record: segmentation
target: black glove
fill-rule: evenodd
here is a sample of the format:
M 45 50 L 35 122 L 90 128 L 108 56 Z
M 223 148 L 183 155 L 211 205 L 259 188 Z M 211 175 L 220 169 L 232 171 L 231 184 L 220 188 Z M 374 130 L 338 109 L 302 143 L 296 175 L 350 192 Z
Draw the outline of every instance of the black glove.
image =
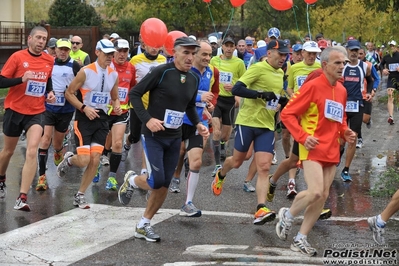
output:
M 289 100 L 287 97 L 280 97 L 279 102 L 278 102 L 281 106 L 281 110 L 285 107 Z
M 277 98 L 274 92 L 258 92 L 258 98 L 261 98 L 267 101 L 276 100 Z

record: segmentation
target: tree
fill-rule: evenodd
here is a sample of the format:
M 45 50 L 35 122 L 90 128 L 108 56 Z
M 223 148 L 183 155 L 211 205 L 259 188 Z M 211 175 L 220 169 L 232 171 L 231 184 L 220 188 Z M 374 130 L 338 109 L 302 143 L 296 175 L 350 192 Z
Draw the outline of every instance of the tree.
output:
M 25 0 L 25 22 L 32 23 L 37 23 L 43 20 L 44 21 L 48 21 L 48 13 L 49 7 L 53 1 L 54 0 Z
M 101 26 L 102 20 L 95 10 L 92 6 L 85 3 L 85 1 L 77 0 L 55 0 L 51 6 L 48 13 L 49 15 L 49 21 L 50 25 L 57 26 Z

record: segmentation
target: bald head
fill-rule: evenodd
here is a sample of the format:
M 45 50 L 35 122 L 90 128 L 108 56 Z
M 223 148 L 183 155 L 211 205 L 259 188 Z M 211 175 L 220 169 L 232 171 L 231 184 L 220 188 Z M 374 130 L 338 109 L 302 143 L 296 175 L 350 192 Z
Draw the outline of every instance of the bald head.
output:
M 201 71 L 206 67 L 209 65 L 210 60 L 212 56 L 212 49 L 211 45 L 207 42 L 206 41 L 202 41 L 198 44 L 200 44 L 200 47 L 197 52 L 194 58 L 193 66 L 199 70 Z
M 83 44 L 81 37 L 77 36 L 73 36 L 71 39 L 72 46 L 72 50 L 75 52 L 79 51 L 82 48 Z

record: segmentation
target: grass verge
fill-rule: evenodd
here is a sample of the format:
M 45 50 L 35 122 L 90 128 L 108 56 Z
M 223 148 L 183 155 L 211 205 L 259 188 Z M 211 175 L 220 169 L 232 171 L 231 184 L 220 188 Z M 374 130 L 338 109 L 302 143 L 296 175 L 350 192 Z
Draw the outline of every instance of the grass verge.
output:
M 381 173 L 379 176 L 378 180 L 375 185 L 371 190 L 370 193 L 372 196 L 381 197 L 392 197 L 392 196 L 397 190 L 399 186 L 399 169 L 395 167 L 388 167 L 386 171 Z

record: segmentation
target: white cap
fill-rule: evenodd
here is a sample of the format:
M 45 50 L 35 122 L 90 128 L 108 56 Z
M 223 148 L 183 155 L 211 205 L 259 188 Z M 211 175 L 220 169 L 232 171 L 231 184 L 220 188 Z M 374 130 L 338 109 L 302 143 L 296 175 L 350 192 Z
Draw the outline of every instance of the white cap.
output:
M 396 46 L 397 45 L 396 41 L 392 40 L 389 42 L 388 41 L 388 45 L 391 45 Z
M 259 48 L 264 47 L 266 46 L 266 42 L 263 40 L 259 40 L 257 43 L 257 47 Z
M 308 52 L 321 52 L 321 50 L 318 46 L 318 44 L 314 41 L 308 41 L 304 43 L 302 47 L 302 50 L 304 50 Z
M 210 36 L 208 39 L 209 43 L 217 43 L 217 38 L 214 36 Z
M 127 40 L 123 39 L 119 39 L 115 41 L 114 45 L 116 49 L 127 48 L 129 49 L 130 48 L 129 46 L 129 42 Z
M 96 50 L 100 50 L 104 52 L 105 53 L 109 53 L 114 52 L 116 51 L 114 47 L 114 45 L 111 41 L 106 39 L 101 39 L 103 40 L 98 41 L 96 46 Z
M 116 33 L 112 33 L 110 36 L 110 38 L 118 39 L 121 37 Z
M 195 40 L 197 40 L 197 38 L 193 35 L 191 35 L 187 37 L 191 38 Z

